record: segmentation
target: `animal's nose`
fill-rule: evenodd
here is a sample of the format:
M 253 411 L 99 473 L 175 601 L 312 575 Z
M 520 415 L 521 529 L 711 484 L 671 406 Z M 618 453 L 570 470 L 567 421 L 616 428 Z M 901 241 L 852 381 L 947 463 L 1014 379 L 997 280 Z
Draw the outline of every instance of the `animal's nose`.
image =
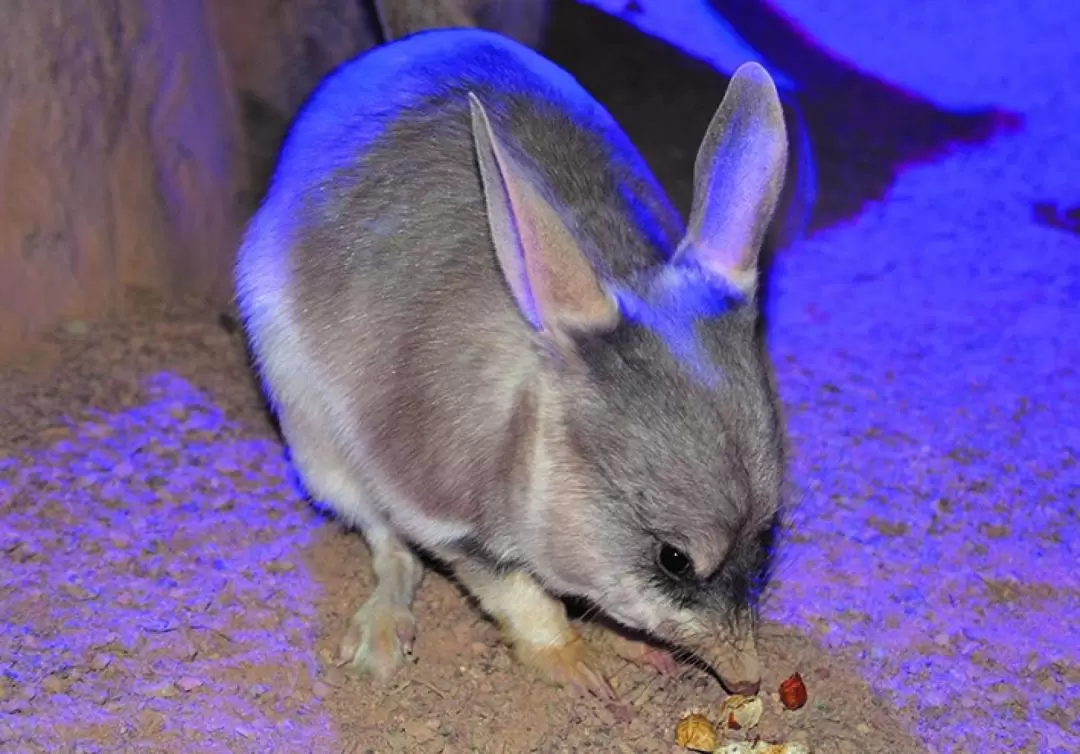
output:
M 754 696 L 758 694 L 761 684 L 760 680 L 755 680 L 751 681 L 741 681 L 725 684 L 731 694 L 736 694 L 746 696 Z

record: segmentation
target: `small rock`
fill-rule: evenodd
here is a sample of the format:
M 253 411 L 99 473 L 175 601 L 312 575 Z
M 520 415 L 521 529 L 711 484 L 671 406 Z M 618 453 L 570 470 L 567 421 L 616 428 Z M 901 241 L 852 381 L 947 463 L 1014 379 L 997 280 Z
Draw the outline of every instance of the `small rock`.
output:
M 611 711 L 604 706 L 596 705 L 593 709 L 593 713 L 600 721 L 604 725 L 608 727 L 614 727 L 617 721 Z
M 295 565 L 291 562 L 283 559 L 271 560 L 266 566 L 266 570 L 270 573 L 284 573 L 293 571 L 295 569 Z
M 69 427 L 61 425 L 56 425 L 45 428 L 41 433 L 41 437 L 48 441 L 55 441 L 68 438 L 71 434 L 71 430 Z
M 152 620 L 143 624 L 142 628 L 146 631 L 152 633 L 168 633 L 177 629 L 178 625 L 175 619 L 169 618 L 164 618 L 159 620 Z
M 65 323 L 64 322 L 63 329 L 67 334 L 75 336 L 82 336 L 87 334 L 91 327 L 85 322 L 78 320 L 73 320 Z
M 871 732 L 871 728 L 864 723 L 859 723 L 856 727 L 857 732 L 863 735 L 867 735 Z
M 175 696 L 178 692 L 174 684 L 169 682 L 152 683 L 144 684 L 138 687 L 138 691 L 141 695 L 146 696 L 166 698 Z
M 323 698 L 330 693 L 330 687 L 325 683 L 321 681 L 315 681 L 312 685 L 312 693 L 318 698 Z
M 54 694 L 61 693 L 65 690 L 67 685 L 63 679 L 56 675 L 49 675 L 43 679 L 42 686 L 47 693 Z
M 186 676 L 176 681 L 175 685 L 180 690 L 186 693 L 194 690 L 204 685 L 204 681 L 198 678 L 189 676 Z
M 344 671 L 336 667 L 330 667 L 323 674 L 322 679 L 326 684 L 332 687 L 337 688 L 344 686 L 347 681 L 347 677 Z
M 633 707 L 624 702 L 613 702 L 604 706 L 612 715 L 617 722 L 623 725 L 627 725 L 637 720 Z
M 116 642 L 119 638 L 118 634 L 110 631 L 104 634 L 98 639 L 93 642 L 91 646 L 97 648 L 107 646 Z
M 435 736 L 435 732 L 423 722 L 416 720 L 410 720 L 405 722 L 404 727 L 405 734 L 416 743 L 424 743 L 430 740 Z
M 89 601 L 97 598 L 97 594 L 77 584 L 67 583 L 60 587 L 64 592 L 74 599 L 81 601 Z

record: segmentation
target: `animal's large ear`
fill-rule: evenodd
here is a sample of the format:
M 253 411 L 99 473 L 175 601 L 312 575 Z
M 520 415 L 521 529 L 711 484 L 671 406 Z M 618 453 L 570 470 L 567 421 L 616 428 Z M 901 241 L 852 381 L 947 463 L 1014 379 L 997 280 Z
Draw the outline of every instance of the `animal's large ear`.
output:
M 492 237 L 502 271 L 521 312 L 536 328 L 556 337 L 609 331 L 618 324 L 619 312 L 616 301 L 602 286 L 594 270 L 559 213 L 543 195 L 526 170 L 518 164 L 496 134 L 483 105 L 473 93 L 469 93 L 474 140 Z
M 750 61 L 737 69 L 703 139 L 695 162 L 693 203 L 687 233 L 675 255 L 675 260 L 691 258 L 709 273 L 722 277 L 748 298 L 753 298 L 757 285 L 759 253 L 783 188 L 788 152 L 788 142 L 783 111 L 775 83 L 761 65 Z
M 445 28 L 469 28 L 477 25 L 461 0 L 374 0 L 374 10 L 385 42 L 390 42 L 420 31 Z

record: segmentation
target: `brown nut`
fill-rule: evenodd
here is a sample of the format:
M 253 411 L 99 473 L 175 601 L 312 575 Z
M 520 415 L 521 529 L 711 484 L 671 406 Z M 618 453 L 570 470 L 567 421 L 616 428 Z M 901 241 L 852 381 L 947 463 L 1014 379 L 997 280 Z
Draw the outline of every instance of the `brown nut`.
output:
M 733 730 L 748 729 L 757 726 L 762 716 L 763 710 L 763 703 L 760 697 L 739 695 L 735 694 L 726 698 L 721 707 L 721 719 L 725 721 L 727 728 Z
M 786 708 L 790 710 L 795 710 L 799 709 L 805 705 L 807 701 L 807 690 L 803 681 L 799 673 L 795 673 L 781 683 L 779 689 L 779 694 L 781 701 Z
M 675 744 L 691 750 L 702 752 L 712 752 L 719 744 L 718 736 L 712 724 L 704 715 L 697 713 L 691 713 L 682 718 L 677 725 L 675 731 Z

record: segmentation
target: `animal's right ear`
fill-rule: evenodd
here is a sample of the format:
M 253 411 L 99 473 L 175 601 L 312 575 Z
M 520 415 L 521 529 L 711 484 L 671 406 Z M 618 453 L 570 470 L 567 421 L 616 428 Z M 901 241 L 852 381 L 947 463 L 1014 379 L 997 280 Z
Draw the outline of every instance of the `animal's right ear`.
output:
M 517 162 L 495 132 L 483 105 L 473 93 L 469 93 L 473 136 L 492 237 L 500 266 L 520 311 L 536 329 L 562 342 L 566 337 L 610 331 L 619 323 L 620 313 L 614 297 L 605 290 L 590 263 L 558 210 L 547 200 L 529 172 Z
M 374 0 L 374 8 L 384 42 L 390 42 L 416 32 L 427 30 L 445 28 L 471 28 L 477 25 L 461 0 Z
M 748 298 L 753 298 L 757 285 L 759 253 L 777 206 L 784 183 L 788 152 L 788 142 L 784 114 L 774 82 L 761 64 L 745 63 L 737 69 L 703 139 L 695 162 L 693 203 L 687 233 L 676 253 L 676 258 L 691 259 L 711 274 L 724 279 Z

